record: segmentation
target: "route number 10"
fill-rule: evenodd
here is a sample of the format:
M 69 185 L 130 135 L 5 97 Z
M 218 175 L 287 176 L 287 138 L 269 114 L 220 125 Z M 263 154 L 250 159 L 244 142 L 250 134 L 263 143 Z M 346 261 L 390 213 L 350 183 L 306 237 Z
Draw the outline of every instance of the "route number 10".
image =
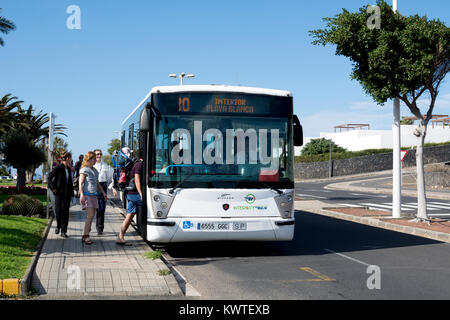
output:
M 189 112 L 190 108 L 190 99 L 186 97 L 187 98 L 183 98 L 179 97 L 179 112 Z

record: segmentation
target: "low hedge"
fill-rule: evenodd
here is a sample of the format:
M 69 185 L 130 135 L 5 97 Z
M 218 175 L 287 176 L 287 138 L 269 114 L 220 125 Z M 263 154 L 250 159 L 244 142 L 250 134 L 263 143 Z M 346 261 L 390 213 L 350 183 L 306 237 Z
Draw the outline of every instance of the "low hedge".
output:
M 352 152 L 352 151 L 337 153 L 332 153 L 331 155 L 333 160 L 347 159 L 349 158 L 370 155 L 374 154 L 387 153 L 392 153 L 392 149 L 368 149 L 366 150 L 358 151 Z M 295 162 L 320 162 L 329 160 L 329 153 L 324 154 L 295 156 Z
M 340 152 L 332 153 L 332 160 L 348 159 L 349 158 L 384 153 L 392 153 L 394 149 L 368 149 L 360 151 L 354 151 Z M 325 154 L 295 156 L 295 162 L 318 162 L 329 161 L 329 153 L 323 153 Z M 441 143 L 425 143 L 423 147 L 430 147 L 441 146 L 450 144 L 450 142 L 443 142 Z M 410 147 L 402 147 L 402 150 L 416 149 L 416 146 L 412 146 Z
M 20 192 L 21 194 L 34 195 L 43 195 L 47 194 L 47 189 L 42 187 L 32 186 L 28 186 L 24 191 Z M 18 194 L 16 187 L 17 186 L 0 186 L 0 194 L 4 194 L 11 195 Z

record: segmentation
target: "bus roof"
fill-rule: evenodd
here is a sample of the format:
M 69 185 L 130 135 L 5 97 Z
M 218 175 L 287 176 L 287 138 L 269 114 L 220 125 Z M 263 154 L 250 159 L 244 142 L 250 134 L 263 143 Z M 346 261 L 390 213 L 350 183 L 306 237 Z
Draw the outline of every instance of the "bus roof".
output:
M 259 94 L 286 97 L 292 97 L 292 93 L 290 91 L 282 90 L 271 89 L 251 87 L 238 86 L 218 85 L 193 85 L 161 86 L 153 87 L 152 89 L 146 96 L 133 110 L 122 123 L 122 125 L 129 119 L 131 115 L 135 113 L 144 102 L 148 100 L 151 95 L 155 93 L 166 93 L 189 92 L 231 92 L 236 93 Z
M 151 90 L 150 94 L 157 93 L 166 93 L 189 92 L 231 92 L 238 93 L 261 94 L 288 97 L 292 96 L 291 91 L 282 90 L 270 89 L 251 87 L 238 86 L 216 85 L 185 85 L 181 86 L 179 85 L 177 86 L 161 86 L 155 87 Z

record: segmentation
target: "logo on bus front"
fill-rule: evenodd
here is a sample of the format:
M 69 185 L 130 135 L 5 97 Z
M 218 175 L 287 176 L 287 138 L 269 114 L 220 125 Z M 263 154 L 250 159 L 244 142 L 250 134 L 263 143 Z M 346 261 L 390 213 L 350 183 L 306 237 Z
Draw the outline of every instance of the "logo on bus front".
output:
M 253 194 L 248 194 L 248 195 L 244 197 L 244 198 L 248 204 L 253 204 L 255 202 L 256 198 Z

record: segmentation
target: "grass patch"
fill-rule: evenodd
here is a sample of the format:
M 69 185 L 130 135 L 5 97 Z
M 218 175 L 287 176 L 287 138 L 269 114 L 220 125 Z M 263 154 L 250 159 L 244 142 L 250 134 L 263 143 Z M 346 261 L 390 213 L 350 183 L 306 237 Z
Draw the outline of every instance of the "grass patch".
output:
M 47 224 L 47 219 L 31 218 L 19 216 L 0 216 L 0 279 L 6 279 L 13 278 L 20 279 L 24 276 L 33 255 L 36 250 L 45 228 Z
M 162 255 L 161 251 L 157 250 L 155 251 L 149 251 L 145 252 L 142 256 L 147 259 L 151 259 L 153 260 L 160 259 Z
M 158 269 L 158 274 L 161 276 L 166 276 L 171 274 L 171 271 L 167 269 L 160 269 L 159 271 Z

